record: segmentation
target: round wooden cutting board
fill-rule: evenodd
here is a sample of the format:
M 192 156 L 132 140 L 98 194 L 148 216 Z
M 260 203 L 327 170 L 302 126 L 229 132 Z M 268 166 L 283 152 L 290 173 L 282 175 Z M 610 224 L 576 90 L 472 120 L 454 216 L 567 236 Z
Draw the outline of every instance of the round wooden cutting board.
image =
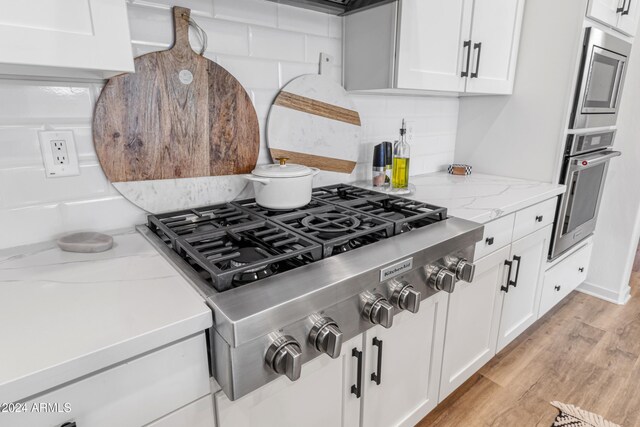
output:
M 321 75 L 303 75 L 293 80 L 284 87 L 274 101 L 269 113 L 267 134 L 270 153 L 273 158 L 288 157 L 290 162 L 318 168 L 325 171 L 351 173 L 355 167 L 358 158 L 361 129 L 360 117 L 352 101 L 344 88 L 329 78 Z
M 255 167 L 259 150 L 259 128 L 256 113 L 249 96 L 239 82 L 221 66 L 199 55 L 191 49 L 188 36 L 190 9 L 174 7 L 175 44 L 169 50 L 146 54 L 135 59 L 135 73 L 119 75 L 109 80 L 97 101 L 93 123 L 94 143 L 100 163 L 108 179 L 113 183 L 179 179 L 248 173 Z

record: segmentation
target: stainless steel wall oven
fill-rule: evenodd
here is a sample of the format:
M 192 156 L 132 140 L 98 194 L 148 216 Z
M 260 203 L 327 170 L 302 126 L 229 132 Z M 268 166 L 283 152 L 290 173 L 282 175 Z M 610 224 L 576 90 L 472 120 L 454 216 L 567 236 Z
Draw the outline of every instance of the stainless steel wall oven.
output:
M 616 130 L 607 130 L 569 135 L 565 155 L 562 174 L 560 182 L 567 186 L 567 191 L 561 197 L 558 209 L 550 258 L 554 258 L 593 233 L 604 186 L 610 158 L 620 156 L 621 152 L 611 150 Z

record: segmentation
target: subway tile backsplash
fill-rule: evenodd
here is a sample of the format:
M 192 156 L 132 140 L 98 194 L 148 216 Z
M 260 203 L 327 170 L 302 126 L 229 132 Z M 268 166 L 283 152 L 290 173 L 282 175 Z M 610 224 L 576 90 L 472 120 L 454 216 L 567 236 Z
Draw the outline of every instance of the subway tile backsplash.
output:
M 92 142 L 91 129 L 93 107 L 102 87 L 102 83 L 0 79 L 0 249 L 51 239 L 67 232 L 81 230 L 107 230 L 128 227 L 145 221 L 145 213 L 120 196 L 108 182 L 100 169 Z M 253 101 L 259 118 L 261 133 L 260 164 L 271 161 L 266 149 L 265 128 L 270 104 L 280 88 L 298 75 L 317 72 L 320 51 L 335 57 L 328 76 L 340 82 L 342 58 L 342 18 L 260 0 L 129 0 L 129 15 L 133 47 L 136 55 L 168 48 L 172 42 L 172 20 L 170 8 L 174 4 L 191 8 L 194 19 L 208 32 L 208 47 L 205 55 L 228 69 L 245 86 Z M 381 141 L 397 139 L 401 118 L 406 118 L 413 130 L 411 174 L 416 174 L 440 170 L 453 160 L 458 112 L 458 98 L 402 96 L 356 95 L 352 97 L 361 115 L 363 132 L 358 168 L 345 180 L 367 179 L 370 173 L 371 147 Z M 38 130 L 72 129 L 81 165 L 81 176 L 46 179 L 38 140 Z M 192 44 L 197 51 L 202 44 L 192 32 Z

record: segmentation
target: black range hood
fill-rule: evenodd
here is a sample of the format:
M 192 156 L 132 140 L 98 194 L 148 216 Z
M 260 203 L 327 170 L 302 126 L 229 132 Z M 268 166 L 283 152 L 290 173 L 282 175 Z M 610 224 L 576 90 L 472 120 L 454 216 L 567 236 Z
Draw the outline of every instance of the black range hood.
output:
M 386 3 L 390 3 L 398 0 L 268 0 L 273 2 L 304 8 L 336 15 L 344 15 L 368 8 Z

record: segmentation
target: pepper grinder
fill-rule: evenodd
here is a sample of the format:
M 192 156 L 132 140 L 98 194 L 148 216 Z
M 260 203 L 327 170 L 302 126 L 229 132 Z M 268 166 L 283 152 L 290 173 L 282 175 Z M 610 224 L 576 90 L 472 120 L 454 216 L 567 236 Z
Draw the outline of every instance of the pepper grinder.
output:
M 383 143 L 374 146 L 373 156 L 372 177 L 372 185 L 375 187 L 381 187 L 385 185 L 386 169 L 386 163 L 385 152 Z

